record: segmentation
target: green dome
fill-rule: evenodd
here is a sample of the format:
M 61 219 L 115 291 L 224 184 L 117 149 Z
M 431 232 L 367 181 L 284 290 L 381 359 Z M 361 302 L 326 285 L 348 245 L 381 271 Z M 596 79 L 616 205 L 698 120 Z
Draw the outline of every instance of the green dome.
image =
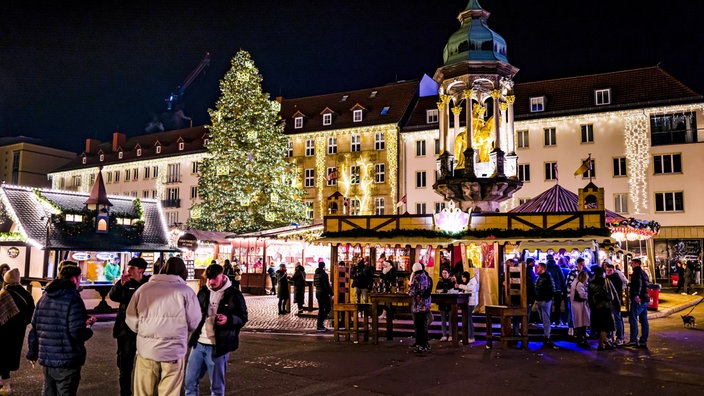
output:
M 458 18 L 461 23 L 460 27 L 449 39 L 444 49 L 443 53 L 444 65 L 449 65 L 464 61 L 497 61 L 509 63 L 506 57 L 506 42 L 502 37 L 490 29 L 486 22 L 490 14 L 479 5 L 478 0 L 470 0 L 465 10 L 459 14 Z

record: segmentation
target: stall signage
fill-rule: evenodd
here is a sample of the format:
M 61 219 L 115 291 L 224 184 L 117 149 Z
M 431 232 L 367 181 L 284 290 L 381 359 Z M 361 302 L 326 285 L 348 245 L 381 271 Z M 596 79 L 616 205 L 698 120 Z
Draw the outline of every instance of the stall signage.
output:
M 113 253 L 105 252 L 101 252 L 96 254 L 96 258 L 99 260 L 104 261 L 109 261 L 114 259 L 115 258 L 115 254 Z
M 198 243 L 197 239 L 195 235 L 189 233 L 185 233 L 178 239 L 177 244 L 178 248 L 183 248 L 193 250 L 197 249 L 198 245 Z
M 89 253 L 85 252 L 73 252 L 71 256 L 72 260 L 79 261 L 83 261 L 87 260 L 91 258 L 91 256 Z
M 9 249 L 8 247 L 7 253 L 10 258 L 14 258 L 18 257 L 20 252 L 18 248 L 14 247 L 10 247 Z

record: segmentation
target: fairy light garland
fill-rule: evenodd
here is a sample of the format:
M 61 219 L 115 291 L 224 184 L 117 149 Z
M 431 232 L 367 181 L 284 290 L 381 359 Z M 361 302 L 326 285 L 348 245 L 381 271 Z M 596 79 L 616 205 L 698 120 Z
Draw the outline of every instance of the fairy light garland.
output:
M 649 164 L 649 153 L 650 145 L 648 139 L 648 116 L 642 112 L 632 112 L 625 117 L 624 136 L 626 151 L 626 155 L 629 183 L 629 189 L 630 199 L 633 204 L 633 210 L 636 215 L 646 210 L 648 206 L 647 183 L 647 171 Z

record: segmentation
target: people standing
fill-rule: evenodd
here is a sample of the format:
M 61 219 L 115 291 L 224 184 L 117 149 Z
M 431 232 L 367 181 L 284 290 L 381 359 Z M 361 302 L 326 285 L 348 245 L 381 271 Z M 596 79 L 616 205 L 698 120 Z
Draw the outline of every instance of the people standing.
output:
M 537 309 L 543 326 L 543 347 L 550 347 L 554 349 L 560 349 L 551 341 L 551 308 L 553 301 L 555 287 L 554 286 L 553 278 L 547 272 L 547 264 L 542 262 L 538 264 L 537 271 L 538 276 L 535 284 L 536 294 L 535 300 Z
M 0 290 L 0 338 L 3 344 L 2 354 L 0 354 L 0 393 L 7 394 L 11 393 L 10 373 L 19 369 L 21 352 L 26 332 L 26 327 L 31 321 L 35 306 L 32 296 L 20 283 L 20 271 L 16 268 L 6 272 L 3 277 L 3 285 Z
M 614 342 L 616 346 L 620 346 L 624 344 L 624 325 L 621 310 L 623 302 L 622 298 L 624 285 L 622 275 L 615 270 L 615 266 L 612 262 L 606 265 L 606 277 L 613 286 L 616 293 L 616 297 L 612 300 L 611 311 L 614 320 L 615 338 Z
M 0 288 L 3 286 L 4 282 L 4 275 L 12 268 L 6 263 L 2 263 L 4 264 L 0 264 Z
M 687 294 L 696 295 L 698 291 L 694 291 L 693 285 L 695 282 L 695 270 L 693 262 L 687 262 L 684 265 L 685 269 L 684 276 L 685 281 L 684 284 L 684 293 L 681 294 Z
M 441 329 L 442 335 L 439 341 L 452 341 L 450 334 L 449 324 L 450 312 L 451 308 L 450 304 L 438 304 L 438 308 L 440 313 Z M 443 268 L 441 272 L 441 277 L 436 286 L 436 293 L 447 293 L 455 287 L 455 280 L 450 278 L 449 269 Z
M 215 264 L 210 266 L 205 270 L 206 285 L 201 287 L 197 296 L 202 316 L 198 327 L 191 335 L 189 340 L 190 352 L 186 368 L 185 381 L 185 396 L 199 395 L 199 382 L 207 371 L 209 375 L 210 389 L 213 396 L 225 396 L 226 370 L 230 352 L 237 350 L 239 345 L 239 335 L 241 328 L 248 322 L 248 312 L 244 297 L 240 291 L 233 286 L 230 280 L 224 273 L 224 267 Z
M 234 281 L 234 269 L 229 259 L 225 259 L 222 266 L 224 271 L 224 274 L 230 281 L 232 284 Z
M 111 289 L 109 293 L 109 298 L 113 301 L 119 303 L 119 305 L 113 328 L 113 337 L 117 339 L 117 364 L 119 372 L 120 396 L 126 396 L 132 395 L 132 375 L 137 348 L 136 344 L 138 335 L 129 328 L 125 322 L 127 308 L 136 290 L 149 281 L 150 276 L 144 274 L 148 264 L 143 258 L 132 258 L 128 263 L 127 272 L 121 275 L 120 279 Z
M 590 309 L 588 303 L 588 292 L 587 285 L 588 277 L 587 272 L 580 270 L 577 275 L 573 280 L 569 288 L 570 292 L 568 296 L 570 300 L 571 314 L 572 323 L 576 337 L 577 345 L 586 349 L 590 349 L 586 330 L 590 323 Z
M 201 319 L 199 304 L 196 294 L 186 283 L 188 272 L 182 259 L 174 256 L 168 259 L 159 274 L 153 275 L 150 281 L 136 290 L 127 308 L 125 321 L 131 330 L 137 334 L 137 354 L 134 373 L 134 393 L 141 396 L 154 394 L 154 390 L 158 385 L 158 395 L 163 396 L 169 395 L 179 396 L 184 380 L 185 357 L 187 350 L 188 335 L 198 327 Z
M 680 293 L 680 292 L 683 288 L 685 275 L 685 266 L 681 261 L 677 261 L 676 264 L 676 271 L 678 276 L 676 293 Z M 686 291 L 681 293 L 682 295 L 687 295 Z
M 595 267 L 593 279 L 589 282 L 588 289 L 588 299 L 591 316 L 590 326 L 593 333 L 598 333 L 598 350 L 615 349 L 607 340 L 607 334 L 614 331 L 614 324 L 611 312 L 612 302 L 615 292 L 611 283 L 604 277 L 605 271 L 600 267 Z
M 479 287 L 478 276 L 471 276 L 468 271 L 464 271 L 459 282 L 454 286 L 463 293 L 468 293 L 468 306 L 466 307 L 469 319 L 468 324 L 468 343 L 475 343 L 473 319 L 473 313 L 474 309 L 478 303 L 478 291 Z M 475 273 L 478 270 L 474 269 Z
M 393 287 L 397 286 L 398 282 L 398 278 L 396 269 L 393 263 L 389 260 L 385 260 L 382 264 L 382 270 L 380 275 L 381 291 L 391 293 Z
M 290 293 L 289 280 L 291 279 L 287 272 L 286 264 L 279 264 L 279 268 L 276 272 L 276 280 L 278 288 L 277 299 L 278 297 L 278 308 L 279 314 L 287 314 L 291 311 L 289 307 Z
M 306 278 L 305 268 L 301 264 L 300 262 L 297 262 L 294 270 L 294 274 L 291 278 L 294 288 L 294 301 L 297 305 L 298 313 L 302 313 L 303 309 L 305 296 Z
M 76 395 L 81 377 L 81 369 L 86 359 L 85 341 L 91 338 L 93 334 L 91 327 L 95 322 L 95 318 L 88 315 L 83 301 L 78 290 L 81 279 L 81 270 L 76 262 L 62 261 L 59 277 L 48 284 L 44 293 L 37 303 L 28 338 L 28 347 L 27 358 L 33 366 L 38 361 L 43 368 L 44 374 L 43 395 Z
M 233 266 L 233 270 L 234 274 L 232 282 L 233 286 L 239 290 L 241 290 L 241 269 L 239 263 L 240 262 L 236 259 L 235 258 Z
M 369 293 L 372 287 L 373 281 L 373 271 L 371 267 L 366 261 L 365 259 L 360 259 L 356 266 L 351 270 L 352 286 L 355 290 L 355 295 L 356 303 L 369 303 Z
M 316 292 L 316 298 L 318 302 L 317 327 L 317 331 L 322 332 L 326 332 L 329 330 L 325 327 L 324 323 L 331 309 L 331 299 L 334 293 L 329 280 L 329 277 L 325 270 L 325 262 L 320 261 L 314 275 L 314 285 Z M 344 267 L 345 263 L 341 261 L 338 266 Z
M 574 331 L 575 327 L 573 321 L 573 314 L 574 310 L 570 306 L 572 301 L 575 300 L 570 296 L 574 295 L 572 287 L 575 283 L 574 282 L 575 280 L 581 272 L 585 272 L 584 258 L 580 257 L 576 260 L 576 267 L 570 271 L 567 277 L 566 282 L 566 288 L 567 294 L 566 303 L 567 309 L 568 319 L 567 323 L 569 328 L 567 333 L 570 335 L 574 335 Z
M 631 304 L 631 309 L 629 317 L 630 335 L 630 339 L 626 346 L 647 348 L 647 343 L 649 335 L 649 330 L 648 313 L 647 311 L 650 300 L 648 292 L 649 278 L 642 268 L 640 259 L 636 258 L 631 260 L 631 264 L 632 270 L 629 287 L 629 296 Z M 639 338 L 638 322 L 641 326 L 641 333 Z
M 423 265 L 419 263 L 415 263 L 412 267 L 413 276 L 410 284 L 408 293 L 411 298 L 411 310 L 413 317 L 415 332 L 415 343 L 414 352 L 426 352 L 430 350 L 428 338 L 428 322 L 427 317 L 431 307 L 431 296 L 432 286 L 429 279 L 424 270 Z
M 561 314 L 563 298 L 565 294 L 564 292 L 566 281 L 562 269 L 558 266 L 553 258 L 553 255 L 548 254 L 546 263 L 547 265 L 546 269 L 552 278 L 554 284 L 554 288 L 552 306 L 551 321 L 557 326 L 562 325 Z
M 277 281 L 276 276 L 276 270 L 273 262 L 269 264 L 267 271 L 267 273 L 270 278 L 272 286 L 270 292 L 271 295 L 276 295 L 276 285 Z
M 121 272 L 120 265 L 110 260 L 104 267 L 104 276 L 107 281 L 113 283 L 121 277 Z

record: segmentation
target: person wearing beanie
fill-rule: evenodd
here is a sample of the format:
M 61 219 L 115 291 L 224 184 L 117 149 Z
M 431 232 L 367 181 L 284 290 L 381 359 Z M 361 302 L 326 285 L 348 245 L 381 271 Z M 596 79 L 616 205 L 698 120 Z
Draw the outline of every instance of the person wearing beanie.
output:
M 408 294 L 411 296 L 411 313 L 412 311 L 415 330 L 415 343 L 414 352 L 425 352 L 430 350 L 430 346 L 428 340 L 428 313 L 430 312 L 432 284 L 421 263 L 415 263 L 412 267 L 413 272 Z
M 196 294 L 186 283 L 187 269 L 182 259 L 178 257 L 171 257 L 166 262 L 160 273 L 152 276 L 150 280 L 135 291 L 127 308 L 125 321 L 131 330 L 137 334 L 137 355 L 135 364 L 133 385 L 135 395 L 151 395 L 157 385 L 160 395 L 178 395 L 184 383 L 185 358 L 189 333 L 197 329 L 201 320 L 201 310 Z
M 128 263 L 127 272 L 119 276 L 118 280 L 109 292 L 109 299 L 120 304 L 115 319 L 113 330 L 113 337 L 117 339 L 117 365 L 119 369 L 120 396 L 126 396 L 132 395 L 132 375 L 136 353 L 136 343 L 137 335 L 129 328 L 125 322 L 127 308 L 136 290 L 149 281 L 150 276 L 144 274 L 148 264 L 143 258 L 138 257 L 131 259 Z
M 4 283 L 0 292 L 0 339 L 3 343 L 3 351 L 0 355 L 0 394 L 11 394 L 10 377 L 10 372 L 19 370 L 21 351 L 23 345 L 27 326 L 31 321 L 35 306 L 32 296 L 25 288 L 20 285 L 20 271 L 16 268 L 6 272 L 3 277 Z
M 331 309 L 331 299 L 334 293 L 330 283 L 328 274 L 326 272 L 326 264 L 322 261 L 318 263 L 318 267 L 314 274 L 314 281 L 313 281 L 316 292 L 316 298 L 318 302 L 317 327 L 317 331 L 322 332 L 330 331 L 323 325 Z M 345 263 L 341 261 L 339 265 L 344 267 Z

